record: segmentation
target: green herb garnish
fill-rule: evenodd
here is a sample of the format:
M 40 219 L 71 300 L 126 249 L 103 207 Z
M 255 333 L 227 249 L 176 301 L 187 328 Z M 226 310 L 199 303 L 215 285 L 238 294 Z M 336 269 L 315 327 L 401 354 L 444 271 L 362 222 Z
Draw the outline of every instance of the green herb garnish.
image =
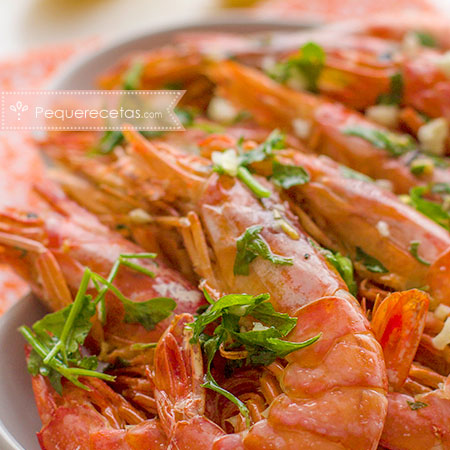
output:
M 369 255 L 363 251 L 360 247 L 356 247 L 356 260 L 361 262 L 365 266 L 368 271 L 375 273 L 387 273 L 388 271 L 382 263 L 375 258 Z
M 431 263 L 425 260 L 418 255 L 418 249 L 420 245 L 420 242 L 418 241 L 411 241 L 409 249 L 409 251 L 415 258 L 418 261 L 422 264 L 423 264 L 430 267 Z
M 48 314 L 42 319 L 36 322 L 32 327 L 22 326 L 19 330 L 32 348 L 28 361 L 28 370 L 33 375 L 41 374 L 48 377 L 52 385 L 58 393 L 62 394 L 61 378 L 64 377 L 79 387 L 88 390 L 89 388 L 79 381 L 79 377 L 94 377 L 113 382 L 115 377 L 96 371 L 98 361 L 96 356 L 83 357 L 80 350 L 92 326 L 91 320 L 98 310 L 100 317 L 104 321 L 104 298 L 107 291 L 112 292 L 117 298 L 123 302 L 125 309 L 125 321 L 143 324 L 146 329 L 153 329 L 159 321 L 163 320 L 171 314 L 176 305 L 174 299 L 164 298 L 156 298 L 140 303 L 131 301 L 120 292 L 112 283 L 119 270 L 120 265 L 124 265 L 134 270 L 140 267 L 139 271 L 149 276 L 153 276 L 151 271 L 128 260 L 132 259 L 155 258 L 155 254 L 143 253 L 141 254 L 122 254 L 114 264 L 107 279 L 86 267 L 80 286 L 73 303 L 56 312 Z M 88 286 L 92 283 L 98 291 L 95 298 L 87 294 Z
M 272 164 L 273 173 L 272 174 L 272 181 L 277 185 L 285 189 L 289 189 L 293 186 L 304 184 L 309 182 L 310 178 L 309 174 L 304 168 L 300 166 L 286 165 L 274 160 Z
M 207 372 L 203 386 L 223 395 L 237 406 L 247 422 L 247 426 L 251 425 L 249 412 L 245 404 L 231 393 L 220 387 L 211 374 L 211 368 L 214 357 L 221 346 L 226 350 L 243 350 L 243 363 L 249 365 L 268 365 L 278 358 L 282 358 L 294 351 L 311 345 L 320 338 L 320 334 L 302 342 L 296 343 L 283 340 L 295 327 L 298 319 L 287 314 L 276 312 L 269 302 L 270 294 L 263 294 L 255 296 L 240 294 L 225 295 L 215 303 L 205 291 L 205 296 L 211 304 L 207 310 L 195 318 L 194 322 L 189 325 L 193 332 L 192 343 L 200 342 L 207 357 Z M 221 318 L 221 323 L 215 328 L 213 334 L 209 335 L 205 333 L 205 327 Z
M 373 179 L 363 174 L 348 167 L 344 165 L 339 165 L 339 170 L 341 174 L 344 178 L 351 179 L 374 183 Z
M 230 176 L 236 177 L 246 185 L 257 197 L 262 198 L 269 197 L 271 194 L 270 190 L 266 189 L 250 172 L 247 168 L 243 166 L 240 158 L 234 149 L 230 149 L 223 152 L 213 152 L 212 157 L 214 171 L 220 174 L 226 174 Z
M 100 139 L 98 143 L 92 153 L 103 154 L 108 154 L 117 146 L 121 144 L 124 138 L 122 131 L 106 131 Z
M 135 61 L 129 68 L 125 73 L 123 78 L 122 87 L 125 90 L 135 90 L 139 89 L 141 80 L 145 65 L 143 61 Z
M 354 125 L 346 128 L 342 130 L 343 134 L 358 137 L 367 141 L 376 147 L 386 150 L 393 156 L 397 157 L 415 149 L 416 145 L 413 139 L 408 135 L 404 135 L 363 126 L 358 126 Z
M 280 150 L 286 148 L 285 135 L 275 128 L 269 135 L 266 140 L 259 145 L 254 149 L 248 152 L 241 152 L 240 156 L 241 160 L 241 164 L 247 167 L 254 162 L 258 162 L 266 160 L 271 158 L 275 155 L 275 151 Z
M 427 186 L 415 186 L 410 191 L 408 200 L 410 205 L 423 214 L 443 227 L 450 231 L 450 213 L 444 209 L 442 205 L 436 202 L 424 198 L 425 195 L 433 191 L 433 187 Z M 438 189 L 444 189 L 445 183 L 439 183 Z
M 431 34 L 425 32 L 419 31 L 415 31 L 413 32 L 418 39 L 421 45 L 426 47 L 430 47 L 435 48 L 433 47 L 438 47 L 436 40 Z
M 324 67 L 326 55 L 322 47 L 313 42 L 309 42 L 302 47 L 297 55 L 291 57 L 286 61 L 276 64 L 273 70 L 268 74 L 278 81 L 284 83 L 293 78 L 299 77 L 306 82 L 306 89 L 312 92 L 318 92 L 318 81 Z
M 404 84 L 403 77 L 401 73 L 397 73 L 392 75 L 390 79 L 390 89 L 389 93 L 385 93 L 380 95 L 377 100 L 377 104 L 393 105 L 397 105 L 401 104 L 403 97 L 404 88 Z
M 319 245 L 312 239 L 308 239 L 310 243 L 338 272 L 348 287 L 349 291 L 352 295 L 357 295 L 357 286 L 354 277 L 353 265 L 350 258 L 344 256 L 339 252 L 335 252 L 331 250 L 325 248 Z
M 175 108 L 175 110 L 174 111 L 182 125 L 187 128 L 192 126 L 193 125 L 195 120 L 195 116 L 193 112 L 189 109 L 183 108 Z
M 257 181 L 249 170 L 249 166 L 253 163 L 262 161 L 274 157 L 274 151 L 285 148 L 285 136 L 277 130 L 273 130 L 264 142 L 251 151 L 247 152 L 243 152 L 241 148 L 241 141 L 236 145 L 240 151 L 238 155 L 234 149 L 227 150 L 224 152 L 215 152 L 212 154 L 213 166 L 213 170 L 221 174 L 226 174 L 236 177 L 249 187 L 255 195 L 262 198 L 271 196 L 270 190 L 265 188 L 262 184 Z
M 450 194 L 450 183 L 439 182 L 441 183 L 436 183 L 432 185 L 431 190 L 432 193 L 439 194 Z
M 268 260 L 277 265 L 293 265 L 293 259 L 289 257 L 284 257 L 273 253 L 267 243 L 261 235 L 263 227 L 259 225 L 255 225 L 246 229 L 246 230 L 237 240 L 237 251 L 233 270 L 235 275 L 248 275 L 250 263 L 259 256 L 266 260 Z
M 410 409 L 414 411 L 428 406 L 429 405 L 423 402 L 418 401 L 410 402 L 412 401 L 407 401 L 407 403 L 410 408 Z

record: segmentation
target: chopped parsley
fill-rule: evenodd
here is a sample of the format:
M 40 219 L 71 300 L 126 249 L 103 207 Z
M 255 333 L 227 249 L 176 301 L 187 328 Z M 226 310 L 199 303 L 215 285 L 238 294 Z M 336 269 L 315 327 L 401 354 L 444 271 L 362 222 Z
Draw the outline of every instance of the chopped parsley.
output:
M 195 115 L 191 109 L 183 108 L 179 108 L 179 107 L 174 109 L 174 111 L 178 118 L 181 124 L 185 127 L 192 127 L 195 121 Z
M 348 167 L 344 165 L 340 165 L 339 168 L 340 174 L 345 178 L 349 179 L 353 179 L 368 182 L 372 182 L 373 184 L 374 180 L 373 179 L 363 174 Z
M 429 266 L 431 265 L 431 263 L 425 260 L 418 255 L 418 249 L 420 245 L 420 242 L 418 241 L 411 241 L 410 244 L 409 251 L 415 258 L 418 261 L 422 264 Z
M 191 342 L 195 343 L 200 342 L 207 358 L 207 371 L 203 387 L 210 389 L 224 396 L 236 405 L 247 422 L 247 426 L 251 425 L 249 412 L 245 404 L 231 393 L 218 385 L 211 373 L 211 369 L 214 357 L 220 348 L 226 351 L 242 351 L 242 363 L 248 365 L 267 365 L 279 358 L 283 358 L 292 352 L 310 345 L 317 341 L 321 335 L 317 335 L 305 341 L 297 343 L 283 340 L 295 327 L 298 319 L 287 314 L 276 312 L 269 300 L 270 294 L 262 294 L 255 296 L 243 294 L 235 294 L 227 295 L 214 302 L 205 291 L 205 297 L 211 305 L 201 315 L 197 316 L 192 324 L 188 325 L 191 329 L 193 334 Z M 206 327 L 220 319 L 222 320 L 215 328 L 212 335 L 205 332 Z
M 418 401 L 410 402 L 412 401 L 407 401 L 407 403 L 410 408 L 410 409 L 414 411 L 428 406 L 429 405 L 423 402 Z
M 143 61 L 136 61 L 130 66 L 123 76 L 122 87 L 125 90 L 135 90 L 139 89 L 141 80 L 145 65 Z
M 419 31 L 415 31 L 413 32 L 422 46 L 435 48 L 433 47 L 438 47 L 436 40 L 431 34 L 425 32 Z
M 128 260 L 136 258 L 154 258 L 154 254 L 142 253 L 144 254 L 122 254 L 113 266 L 107 280 L 86 267 L 77 293 L 74 302 L 60 310 L 46 315 L 31 327 L 21 326 L 19 330 L 32 348 L 28 360 L 28 369 L 31 374 L 47 376 L 56 391 L 62 393 L 61 377 L 64 377 L 80 388 L 89 389 L 86 385 L 79 381 L 79 377 L 94 377 L 109 381 L 114 381 L 114 377 L 97 371 L 98 361 L 96 356 L 83 356 L 81 350 L 85 340 L 92 326 L 92 318 L 98 311 L 101 318 L 104 319 L 104 298 L 107 291 L 111 291 L 117 298 L 123 302 L 125 309 L 125 321 L 142 324 L 146 329 L 153 329 L 158 322 L 170 316 L 176 305 L 175 300 L 168 298 L 154 298 L 141 303 L 132 301 L 125 297 L 112 283 L 121 264 L 135 270 L 139 267 L 145 270 L 138 270 L 148 275 L 153 275 L 150 271 Z M 98 291 L 95 298 L 87 294 L 88 286 L 92 283 Z
M 255 225 L 246 229 L 246 230 L 237 240 L 237 251 L 233 270 L 235 275 L 248 275 L 250 263 L 259 256 L 277 265 L 293 265 L 293 259 L 289 257 L 284 257 L 273 253 L 267 243 L 261 235 L 263 227 L 259 225 Z
M 250 172 L 245 166 L 248 164 L 247 159 L 237 154 L 234 149 L 230 149 L 223 152 L 213 152 L 212 154 L 213 170 L 220 174 L 226 174 L 230 176 L 236 177 L 246 185 L 257 197 L 262 198 L 270 197 L 271 191 L 263 186 Z
M 310 244 L 336 269 L 348 287 L 349 291 L 352 295 L 357 295 L 357 286 L 354 277 L 353 265 L 350 258 L 344 256 L 339 252 L 335 252 L 331 250 L 325 248 L 319 245 L 312 239 L 308 239 Z
M 363 251 L 360 247 L 356 247 L 356 260 L 361 262 L 365 266 L 367 270 L 373 273 L 388 273 L 388 271 L 382 263 L 375 258 L 369 255 Z
M 291 57 L 286 61 L 277 63 L 269 75 L 271 76 L 276 80 L 282 83 L 285 83 L 291 79 L 300 78 L 306 85 L 306 89 L 312 92 L 318 93 L 318 81 L 324 67 L 326 56 L 322 47 L 312 41 L 302 46 L 298 54 Z
M 354 125 L 346 128 L 342 130 L 343 134 L 358 137 L 367 141 L 376 147 L 388 151 L 393 156 L 398 157 L 415 149 L 416 145 L 413 139 L 409 135 L 403 134 L 399 134 L 370 127 Z
M 397 105 L 401 104 L 403 97 L 404 88 L 404 84 L 403 77 L 401 73 L 397 73 L 392 75 L 390 79 L 390 92 L 382 94 L 378 97 L 377 102 L 378 104 L 393 105 Z
M 309 174 L 304 168 L 300 166 L 286 165 L 274 160 L 272 166 L 273 172 L 271 180 L 277 185 L 285 189 L 289 189 L 293 186 L 304 184 L 309 182 L 310 178 Z
M 241 152 L 240 156 L 241 160 L 241 164 L 247 167 L 254 162 L 258 162 L 266 160 L 271 158 L 275 155 L 275 151 L 280 150 L 286 148 L 285 135 L 275 128 L 269 135 L 264 142 L 263 142 L 254 149 L 248 152 Z
M 429 186 L 417 186 L 412 188 L 409 193 L 408 203 L 418 211 L 425 215 L 443 227 L 450 231 L 450 213 L 440 203 L 426 199 L 425 196 L 430 193 L 444 193 L 446 189 L 446 183 L 440 183 L 435 185 L 437 187 Z M 433 190 L 437 188 L 437 191 Z

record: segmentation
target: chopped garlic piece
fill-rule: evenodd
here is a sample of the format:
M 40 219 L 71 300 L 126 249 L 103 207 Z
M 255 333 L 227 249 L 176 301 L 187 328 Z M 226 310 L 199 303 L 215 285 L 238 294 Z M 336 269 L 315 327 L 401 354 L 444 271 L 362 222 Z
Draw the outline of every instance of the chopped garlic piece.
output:
M 308 82 L 304 75 L 299 71 L 298 70 L 290 76 L 286 82 L 286 85 L 292 89 L 302 91 L 302 90 L 306 90 L 308 87 Z
M 433 173 L 434 169 L 434 162 L 432 159 L 424 157 L 419 157 L 412 161 L 410 168 L 412 173 L 418 175 L 430 175 Z
M 393 192 L 393 185 L 391 181 L 390 180 L 382 179 L 377 179 L 379 180 L 375 180 L 375 184 L 379 187 L 388 191 Z
M 401 48 L 403 53 L 408 57 L 412 57 L 416 55 L 421 49 L 421 43 L 418 36 L 416 32 L 412 31 L 413 32 L 408 32 L 404 37 L 401 44 Z
M 399 113 L 399 107 L 395 105 L 375 105 L 366 109 L 365 115 L 371 120 L 379 124 L 390 128 L 394 128 L 398 125 Z
M 440 70 L 444 73 L 447 78 L 450 78 L 450 51 L 447 51 L 439 57 L 436 63 Z
M 434 315 L 440 320 L 445 321 L 445 320 L 449 315 L 450 317 L 450 307 L 446 305 L 440 303 L 434 312 Z
M 236 176 L 239 166 L 240 161 L 238 155 L 234 149 L 230 149 L 223 152 L 213 152 L 211 156 L 213 164 L 219 167 L 226 173 L 231 176 Z
M 402 194 L 404 195 L 399 195 L 398 198 L 401 202 L 407 205 L 411 205 L 411 199 L 409 195 Z
M 225 123 L 230 123 L 235 119 L 238 114 L 238 112 L 231 102 L 223 98 L 217 96 L 212 98 L 210 102 L 207 110 L 207 114 L 210 119 L 218 122 Z
M 388 224 L 384 221 L 378 221 L 376 225 L 376 227 L 379 232 L 381 236 L 385 237 L 389 237 L 390 233 Z
M 262 59 L 261 64 L 261 68 L 267 73 L 271 73 L 274 69 L 277 63 L 276 59 L 272 56 L 266 56 Z
M 310 134 L 312 125 L 310 121 L 298 118 L 292 121 L 292 126 L 294 130 L 294 132 L 299 138 L 304 139 L 308 138 Z
M 128 215 L 131 221 L 138 224 L 143 224 L 148 223 L 152 221 L 152 217 L 144 210 L 140 208 L 138 208 L 129 212 Z
M 261 323 L 259 322 L 255 322 L 253 327 L 252 331 L 263 331 L 269 329 L 269 327 L 265 326 Z
M 450 317 L 448 317 L 445 322 L 444 326 L 439 334 L 432 339 L 432 343 L 435 348 L 439 350 L 443 350 L 449 343 L 450 345 Z
M 299 240 L 300 236 L 296 229 L 286 220 L 284 219 L 280 219 L 279 222 L 281 228 L 285 234 L 289 237 L 294 240 Z
M 448 124 L 445 118 L 441 117 L 441 118 L 434 119 L 419 128 L 418 135 L 418 139 L 424 151 L 429 152 L 433 154 L 442 156 L 445 152 L 445 145 L 449 130 L 448 129 Z

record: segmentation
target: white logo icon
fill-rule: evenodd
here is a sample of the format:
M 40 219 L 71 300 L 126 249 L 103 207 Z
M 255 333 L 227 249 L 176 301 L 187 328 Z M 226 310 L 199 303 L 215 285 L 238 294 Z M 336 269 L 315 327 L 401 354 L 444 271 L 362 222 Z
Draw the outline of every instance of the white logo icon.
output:
M 21 118 L 21 113 L 26 111 L 29 109 L 28 105 L 24 104 L 20 101 L 17 101 L 15 105 L 10 105 L 10 110 L 17 113 L 17 118 L 20 122 Z

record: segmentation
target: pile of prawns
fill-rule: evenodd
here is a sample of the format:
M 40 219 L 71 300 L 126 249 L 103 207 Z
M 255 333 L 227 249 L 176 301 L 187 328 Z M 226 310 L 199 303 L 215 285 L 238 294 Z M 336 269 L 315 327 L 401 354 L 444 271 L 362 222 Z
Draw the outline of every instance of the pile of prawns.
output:
M 37 437 L 43 449 L 99 449 L 450 449 L 450 158 L 450 95 L 450 58 L 445 30 L 426 24 L 390 24 L 381 30 L 368 27 L 353 34 L 338 27 L 310 32 L 249 36 L 208 33 L 180 35 L 172 45 L 127 58 L 100 78 L 101 88 L 186 89 L 178 114 L 186 132 L 140 133 L 127 126 L 120 132 L 53 132 L 41 143 L 43 151 L 54 161 L 49 185 L 35 187 L 41 208 L 31 213 L 9 210 L 0 214 L 1 259 L 15 268 L 52 312 L 30 328 L 22 327 L 36 401 L 43 426 Z

